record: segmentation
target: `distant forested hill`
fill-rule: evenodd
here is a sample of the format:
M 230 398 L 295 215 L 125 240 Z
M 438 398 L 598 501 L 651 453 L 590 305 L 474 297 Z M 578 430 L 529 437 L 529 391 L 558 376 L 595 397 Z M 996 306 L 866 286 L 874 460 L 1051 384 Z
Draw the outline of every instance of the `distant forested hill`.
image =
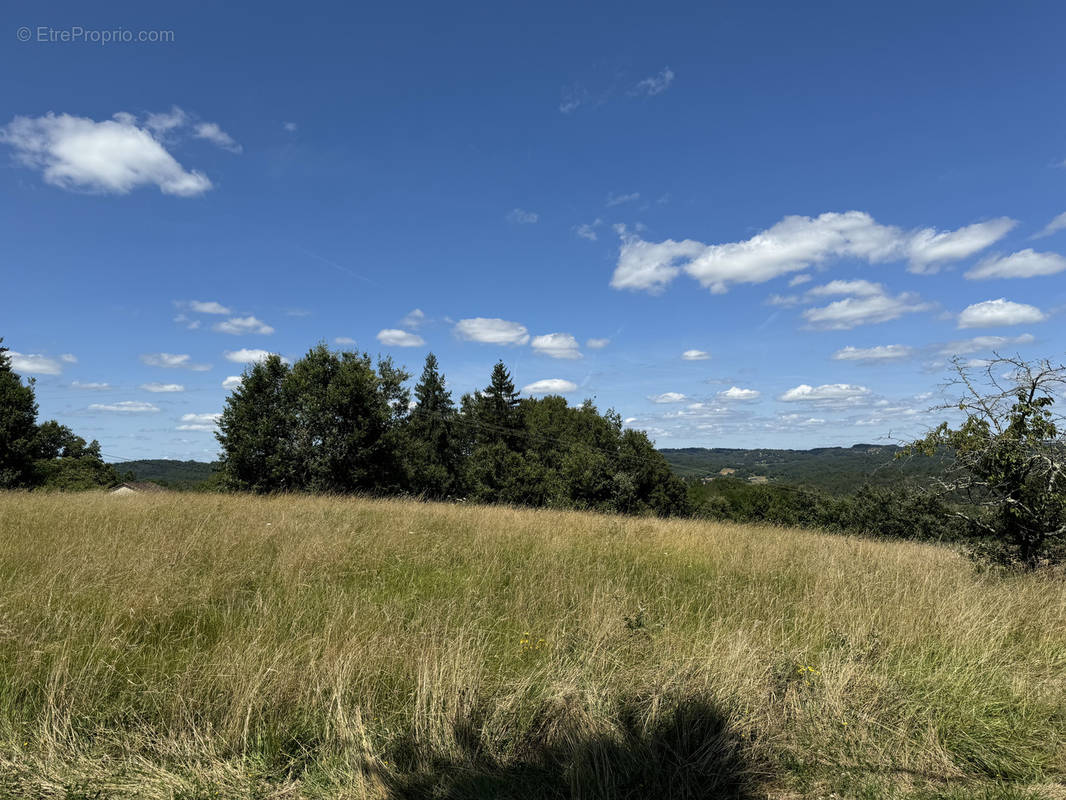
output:
M 897 459 L 900 448 L 894 445 L 857 444 L 848 448 L 834 447 L 805 450 L 697 448 L 661 449 L 662 453 L 676 474 L 684 478 L 700 478 L 718 476 L 721 470 L 735 470 L 731 477 L 746 479 L 760 476 L 772 483 L 784 483 L 836 494 L 852 493 L 864 483 L 884 486 L 895 485 L 902 481 L 924 479 L 937 472 L 941 464 L 941 459 L 916 456 Z
M 216 471 L 216 465 L 208 462 L 171 460 L 163 459 L 148 459 L 117 463 L 113 465 L 121 476 L 131 471 L 135 481 L 152 481 L 174 488 L 189 488 L 206 480 Z

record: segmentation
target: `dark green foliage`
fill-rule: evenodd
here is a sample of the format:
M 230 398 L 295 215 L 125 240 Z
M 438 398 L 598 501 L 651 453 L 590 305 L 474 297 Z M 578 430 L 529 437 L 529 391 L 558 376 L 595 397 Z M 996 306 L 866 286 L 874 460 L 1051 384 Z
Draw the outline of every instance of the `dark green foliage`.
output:
M 411 410 L 406 373 L 385 359 L 373 367 L 367 354 L 333 353 L 320 344 L 289 369 L 276 355 L 252 367 L 229 399 L 220 421 L 218 437 L 223 449 L 221 468 L 228 487 L 259 492 L 287 491 L 409 493 L 431 498 L 469 498 L 480 502 L 667 515 L 686 513 L 687 499 L 683 485 L 643 433 L 623 429 L 620 416 L 612 411 L 602 416 L 590 402 L 572 409 L 562 397 L 520 399 L 505 365 L 496 363 L 486 390 L 462 397 L 461 411 L 456 409 L 433 354 L 428 355 Z
M 127 480 L 131 481 L 154 482 L 172 489 L 182 490 L 199 489 L 217 473 L 218 464 L 191 460 L 186 461 L 162 459 L 147 459 L 121 462 L 115 466 L 128 476 Z
M 816 448 L 808 450 L 701 448 L 665 449 L 661 451 L 677 475 L 684 478 L 700 478 L 717 476 L 722 469 L 734 469 L 733 477 L 744 479 L 760 475 L 773 482 L 787 484 L 834 495 L 850 495 L 865 485 L 892 487 L 904 481 L 916 484 L 926 482 L 947 464 L 947 458 L 896 458 L 902 449 L 895 445 L 857 444 L 851 447 Z
M 414 391 L 416 405 L 410 412 L 407 429 L 409 483 L 413 491 L 423 496 L 438 499 L 461 494 L 460 468 L 461 458 L 457 411 L 450 392 L 446 388 L 444 376 L 439 372 L 437 359 L 433 353 L 428 353 L 422 375 Z
M 388 361 L 379 362 L 376 372 L 367 354 L 331 352 L 320 343 L 289 369 L 276 354 L 253 366 L 227 401 L 219 425 L 218 439 L 222 447 L 221 466 L 230 487 L 262 493 L 284 491 L 346 492 L 397 489 L 402 482 L 401 451 L 398 430 L 406 418 L 408 395 L 402 384 L 408 376 Z
M 882 537 L 928 541 L 957 541 L 965 538 L 965 528 L 953 514 L 953 507 L 935 494 L 906 486 L 891 488 L 866 485 L 848 497 L 833 496 L 782 484 L 753 484 L 733 478 L 725 478 L 706 482 L 690 482 L 689 497 L 696 514 L 719 520 L 811 528 Z
M 23 385 L 20 376 L 12 370 L 10 358 L 0 338 L 0 488 L 20 488 L 32 486 L 37 407 L 31 379 L 27 385 Z
M 0 488 L 38 488 L 80 490 L 112 485 L 117 482 L 117 475 L 112 467 L 102 461 L 99 444 L 95 440 L 88 443 L 68 428 L 53 420 L 37 425 L 37 409 L 32 378 L 24 385 L 19 375 L 13 371 L 7 349 L 0 344 Z
M 229 484 L 236 488 L 260 492 L 272 492 L 299 489 L 295 474 L 293 412 L 288 403 L 288 396 L 283 390 L 290 368 L 276 355 L 270 355 L 267 359 L 252 366 L 246 373 L 241 383 L 229 397 L 219 423 L 218 439 L 222 447 L 221 466 Z
M 981 560 L 1029 569 L 1066 560 L 1066 436 L 1061 428 L 1063 418 L 1052 411 L 1066 381 L 1066 366 L 998 357 L 985 364 L 981 375 L 957 359 L 955 363 L 956 383 L 966 391 L 955 407 L 967 417 L 956 429 L 945 423 L 911 446 L 911 450 L 930 455 L 949 453 L 951 464 L 938 484 L 942 494 L 966 497 L 967 505 L 955 515 L 965 520 L 978 543 L 972 550 Z

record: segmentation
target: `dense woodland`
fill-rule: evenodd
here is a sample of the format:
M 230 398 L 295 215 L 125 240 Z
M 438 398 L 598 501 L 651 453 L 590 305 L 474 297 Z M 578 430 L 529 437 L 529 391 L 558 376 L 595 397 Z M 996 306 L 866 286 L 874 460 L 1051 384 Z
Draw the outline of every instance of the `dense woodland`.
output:
M 503 363 L 497 363 L 484 390 L 454 400 L 433 354 L 428 355 L 412 397 L 404 385 L 409 375 L 384 358 L 374 365 L 366 353 L 334 352 L 320 344 L 290 367 L 275 355 L 252 367 L 229 398 L 219 423 L 222 482 L 226 487 L 253 492 L 304 491 L 339 493 L 411 494 L 434 499 L 467 499 L 479 502 L 582 509 L 668 516 L 689 512 L 685 488 L 643 432 L 623 428 L 621 416 L 612 411 L 601 414 L 590 401 L 572 408 L 563 397 L 520 398 Z

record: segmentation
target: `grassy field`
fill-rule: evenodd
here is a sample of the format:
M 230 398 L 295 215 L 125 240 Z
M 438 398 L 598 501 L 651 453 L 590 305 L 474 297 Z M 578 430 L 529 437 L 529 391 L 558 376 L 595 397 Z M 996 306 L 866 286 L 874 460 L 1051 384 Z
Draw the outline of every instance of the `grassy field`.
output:
M 950 550 L 766 528 L 411 502 L 291 497 L 44 495 L 0 494 L 0 798 L 478 798 L 1058 798 L 1066 796 L 1066 583 L 1049 578 L 984 576 Z

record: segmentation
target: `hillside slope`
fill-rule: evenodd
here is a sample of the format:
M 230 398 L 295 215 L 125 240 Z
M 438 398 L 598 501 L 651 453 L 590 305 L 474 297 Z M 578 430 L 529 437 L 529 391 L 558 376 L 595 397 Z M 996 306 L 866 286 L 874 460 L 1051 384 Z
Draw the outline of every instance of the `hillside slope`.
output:
M 1053 782 L 1066 780 L 1066 585 L 1043 576 L 993 579 L 947 549 L 766 528 L 460 505 L 327 498 L 200 495 L 0 495 L 0 676 L 0 797 L 135 797 L 598 798 L 647 797 L 999 799 L 1053 797 Z

